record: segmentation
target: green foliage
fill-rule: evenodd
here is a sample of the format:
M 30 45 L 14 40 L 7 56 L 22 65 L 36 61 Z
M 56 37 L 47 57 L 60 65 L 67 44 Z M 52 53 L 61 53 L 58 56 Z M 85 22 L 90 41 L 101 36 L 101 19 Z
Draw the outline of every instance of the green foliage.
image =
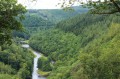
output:
M 1 23 L 0 32 L 0 45 L 6 43 L 10 43 L 11 41 L 12 31 L 15 30 L 22 30 L 22 26 L 20 22 L 16 19 L 16 16 L 18 16 L 18 19 L 22 20 L 23 14 L 24 13 L 26 12 L 25 8 L 20 4 L 17 3 L 17 0 L 1 0 L 0 3 L 0 25 Z
M 79 47 L 79 45 L 77 43 L 79 42 L 79 38 L 75 38 L 77 37 L 73 34 L 71 33 L 65 33 L 61 31 L 57 30 L 52 29 L 54 30 L 52 30 L 42 31 L 39 33 L 33 36 L 30 40 L 30 46 L 36 50 L 43 52 L 43 54 L 47 55 L 45 56 L 49 55 L 50 57 L 51 58 L 55 60 L 63 58 L 64 55 L 61 55 L 63 54 L 68 55 L 66 54 L 70 54 L 71 57 L 73 52 L 76 53 L 78 51 Z M 56 56 L 59 54 L 62 54 L 58 57 Z M 66 48 L 63 47 L 66 46 Z M 70 48 L 73 47 L 73 49 Z
M 16 73 L 15 69 L 11 68 L 11 66 L 9 65 L 5 65 L 4 63 L 0 62 L 0 73 L 3 74 L 15 74 Z
M 25 15 L 25 18 L 22 22 L 21 20 L 22 24 L 26 27 L 25 28 L 24 32 L 22 32 L 14 31 L 13 34 L 14 37 L 18 37 L 22 38 L 29 39 L 30 36 L 35 33 L 41 30 L 45 30 L 51 28 L 53 28 L 53 26 L 62 20 L 72 17 L 78 14 L 84 13 L 88 11 L 88 9 L 84 9 L 81 7 L 72 7 L 76 10 L 72 12 L 70 11 L 64 11 L 60 9 L 47 9 L 49 10 L 45 9 L 43 10 L 39 9 L 41 10 L 37 9 L 38 10 L 34 9 L 28 9 L 28 11 Z
M 13 31 L 12 35 L 15 39 L 16 37 L 28 40 L 30 38 L 30 34 L 28 30 L 24 30 L 23 32 Z
M 32 52 L 26 49 L 21 48 L 21 47 L 20 45 L 16 45 L 14 42 L 13 44 L 9 46 L 7 45 L 5 45 L 1 46 L 0 55 L 0 63 L 1 61 L 0 66 L 0 74 L 17 75 L 15 76 L 19 79 L 30 79 L 31 77 L 32 72 L 34 55 L 33 56 Z
M 50 74 L 48 77 L 48 79 L 119 79 L 120 77 L 120 70 L 119 72 L 120 66 L 120 51 L 119 53 L 120 49 L 120 30 L 119 32 L 120 26 L 120 20 L 118 16 L 114 15 L 97 15 L 83 14 L 85 15 L 75 17 L 62 22 L 58 23 L 54 29 L 50 29 L 45 31 L 42 31 L 32 36 L 29 42 L 31 47 L 41 52 L 48 57 L 51 61 L 53 60 L 54 62 L 51 73 Z
M 29 13 L 29 9 L 28 11 L 25 15 L 25 18 L 22 22 L 25 27 L 31 27 L 31 28 L 35 27 L 39 27 L 43 28 L 48 27 L 49 28 L 51 26 L 53 26 L 53 23 L 48 20 L 47 21 L 47 17 L 45 18 L 41 18 L 41 16 L 37 13 Z M 38 10 L 38 12 L 39 12 L 39 11 Z M 45 26 L 46 27 L 44 27 L 44 26 Z
M 46 57 L 43 56 L 39 58 L 38 63 L 38 68 L 43 71 L 51 71 L 52 69 L 51 65 L 51 61 Z
M 18 79 L 20 78 L 15 78 L 15 76 L 7 74 L 0 74 L 0 79 Z
M 78 14 L 80 14 L 85 13 L 89 10 L 85 8 L 80 7 L 82 6 L 78 7 L 80 6 L 76 6 L 72 8 L 74 8 L 74 11 L 65 11 L 61 9 L 47 9 L 33 10 L 35 9 L 31 10 L 33 9 L 28 10 L 29 13 L 35 15 L 37 15 L 44 19 L 46 19 L 46 18 L 53 23 L 56 24 L 62 20 L 64 20 L 68 18 L 72 17 Z
M 109 29 L 106 34 L 105 34 L 98 39 L 96 39 L 91 43 L 93 44 L 89 44 L 85 47 L 87 48 L 82 50 L 79 59 L 78 63 L 77 61 L 78 66 L 77 64 L 73 69 L 71 74 L 73 74 L 73 79 L 76 78 L 74 79 L 79 79 L 80 76 L 83 79 L 91 79 L 95 78 L 100 79 L 119 79 L 120 77 L 119 73 L 120 74 L 119 70 L 120 66 L 119 63 L 120 65 L 120 54 L 119 50 L 120 52 L 119 46 L 120 48 L 119 43 L 120 43 L 119 38 L 120 30 L 119 32 L 120 27 L 119 27 L 120 25 L 118 24 L 111 24 L 110 28 Z M 115 37 L 110 37 L 113 36 Z
M 39 74 L 44 77 L 45 77 L 49 76 L 50 72 L 51 71 L 43 71 L 39 69 L 38 71 L 38 75 Z

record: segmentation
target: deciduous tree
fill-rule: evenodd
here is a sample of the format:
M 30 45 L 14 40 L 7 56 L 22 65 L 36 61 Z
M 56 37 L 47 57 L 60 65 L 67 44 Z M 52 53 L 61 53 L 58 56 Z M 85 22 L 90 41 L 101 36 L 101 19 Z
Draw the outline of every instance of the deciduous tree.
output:
M 21 23 L 19 21 L 23 19 L 23 15 L 26 11 L 25 7 L 24 7 L 20 4 L 17 3 L 17 0 L 0 0 L 0 45 L 6 43 L 10 43 L 11 41 L 12 35 L 12 31 L 15 30 L 22 30 L 22 28 L 23 28 Z

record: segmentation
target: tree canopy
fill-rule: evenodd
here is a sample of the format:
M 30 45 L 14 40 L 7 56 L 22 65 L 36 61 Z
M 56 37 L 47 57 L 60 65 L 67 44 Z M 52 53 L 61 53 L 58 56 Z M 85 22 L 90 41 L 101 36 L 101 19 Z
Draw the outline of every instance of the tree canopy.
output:
M 40 31 L 31 37 L 29 41 L 30 46 L 34 49 L 44 54 L 48 58 L 44 57 L 43 57 L 38 60 L 38 67 L 39 69 L 44 71 L 52 69 L 49 76 L 48 75 L 47 79 L 120 79 L 120 70 L 119 72 L 120 66 L 120 29 L 120 18 L 116 15 L 100 15 L 86 14 L 82 14 L 70 19 L 63 21 L 62 21 L 55 26 L 57 27 L 48 30 Z M 51 61 L 55 61 L 52 65 Z
M 24 7 L 20 4 L 17 3 L 17 0 L 0 0 L 0 45 L 4 43 L 10 43 L 11 42 L 11 38 L 13 37 L 11 37 L 13 29 L 14 30 L 22 30 L 22 28 L 23 28 L 21 23 L 19 21 L 23 19 L 23 15 L 26 11 L 25 7 Z

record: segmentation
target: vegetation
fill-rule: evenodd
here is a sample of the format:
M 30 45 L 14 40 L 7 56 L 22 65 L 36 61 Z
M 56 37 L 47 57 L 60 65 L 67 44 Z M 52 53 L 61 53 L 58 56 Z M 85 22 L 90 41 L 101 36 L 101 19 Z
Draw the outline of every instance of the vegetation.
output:
M 46 55 L 39 58 L 38 63 L 39 73 L 44 76 L 48 76 L 48 79 L 120 79 L 120 29 L 120 20 L 119 16 L 113 14 L 116 13 L 120 13 L 120 0 L 114 0 L 94 1 L 90 0 L 86 3 L 80 1 L 80 3 L 84 5 L 82 6 L 91 8 L 90 12 L 97 14 L 111 14 L 113 15 L 99 15 L 85 14 L 79 15 L 73 18 L 69 18 L 77 14 L 79 14 L 89 11 L 86 9 L 78 10 L 78 7 L 73 7 L 76 11 L 71 13 L 69 12 L 65 12 L 61 10 L 29 10 L 25 15 L 25 21 L 23 15 L 26 11 L 25 7 L 17 3 L 17 0 L 0 0 L 0 25 L 1 23 L 0 32 L 0 79 L 31 79 L 31 76 L 33 68 L 33 62 L 34 56 L 30 50 L 23 48 L 19 45 L 19 41 L 23 38 L 28 39 L 30 38 L 29 43 L 32 48 Z M 69 2 L 68 8 L 69 7 L 77 0 L 68 0 Z M 62 7 L 66 7 L 66 5 L 64 1 Z M 23 30 L 22 23 L 25 27 L 25 30 Z M 12 40 L 12 36 L 15 37 Z M 8 43 L 11 44 L 12 45 L 8 45 Z M 64 19 L 68 18 L 68 20 Z
M 31 77 L 33 65 L 33 60 L 34 56 L 33 56 L 32 52 L 26 49 L 22 48 L 21 47 L 19 44 L 20 41 L 25 39 L 29 39 L 30 35 L 37 32 L 37 31 L 44 30 L 48 29 L 54 26 L 55 23 L 60 21 L 66 18 L 68 18 L 74 15 L 80 13 L 78 12 L 72 12 L 74 13 L 65 12 L 61 10 L 51 10 L 47 12 L 51 12 L 51 14 L 49 13 L 50 15 L 47 14 L 46 10 L 27 10 L 29 11 L 24 15 L 25 11 L 26 13 L 26 9 L 22 5 L 17 3 L 17 0 L 1 0 L 0 3 L 0 25 L 1 23 L 0 32 L 0 79 L 30 79 Z M 53 65 L 50 58 L 41 57 L 38 62 L 40 70 L 38 71 L 41 73 L 46 76 L 49 75 L 49 74 L 53 67 Z M 88 10 L 83 10 L 83 12 L 86 12 Z M 24 29 L 22 25 L 22 23 L 25 27 Z M 42 71 L 47 71 L 43 73 Z M 8 43 L 10 44 L 12 45 L 8 45 Z M 25 16 L 24 18 L 23 15 Z M 46 16 L 47 15 L 49 16 Z
M 32 70 L 33 66 L 33 60 L 34 56 L 33 56 L 32 52 L 26 49 L 21 48 L 21 47 L 20 45 L 16 45 L 14 42 L 11 46 L 5 45 L 1 46 L 0 53 L 0 79 L 10 79 L 8 78 L 15 79 L 30 79 L 31 77 Z
M 41 18 L 40 15 L 36 14 L 38 13 L 32 13 L 28 12 L 25 14 L 25 18 L 22 22 L 25 27 L 40 27 L 41 25 L 41 28 L 50 27 L 48 26 L 53 26 L 53 23 L 48 20 L 45 18 Z M 29 10 L 28 9 L 28 11 L 29 11 Z M 39 11 L 38 10 L 38 12 L 39 12 Z
M 26 10 L 22 5 L 17 3 L 17 0 L 0 0 L 0 27 L 1 25 L 0 30 L 0 45 L 4 44 L 5 43 L 11 43 L 12 33 L 13 30 L 17 30 L 18 31 L 22 30 L 22 26 L 20 22 L 16 19 L 16 16 L 18 16 L 18 19 L 21 20 L 23 19 L 23 13 L 27 12 L 26 11 Z
M 82 14 L 84 15 L 79 15 L 75 17 L 61 22 L 57 24 L 55 28 L 44 31 L 41 31 L 31 37 L 29 42 L 31 47 L 41 52 L 49 58 L 46 58 L 39 59 L 39 62 L 43 62 L 48 59 L 50 61 L 46 63 L 51 65 L 51 61 L 54 61 L 50 75 L 49 74 L 48 79 L 119 79 L 120 77 L 120 73 L 119 69 L 120 67 L 119 63 L 120 55 L 120 45 L 119 47 L 120 41 L 120 30 L 119 32 L 120 26 L 120 20 L 118 16 L 114 15 L 98 15 L 86 14 Z M 46 64 L 43 64 L 43 66 L 39 67 L 41 69 L 46 66 Z M 50 66 L 48 65 L 47 64 L 47 68 Z
M 0 79 L 16 79 L 15 76 L 6 74 L 0 74 Z
M 13 37 L 18 37 L 23 38 L 28 40 L 32 34 L 39 32 L 37 31 L 46 30 L 54 27 L 55 25 L 56 24 L 62 20 L 64 20 L 68 18 L 73 17 L 75 15 L 87 12 L 89 10 L 86 8 L 79 7 L 75 6 L 77 7 L 72 7 L 76 10 L 74 11 L 64 11 L 60 9 L 54 9 L 56 10 L 51 9 L 47 9 L 49 10 L 45 9 L 41 10 L 42 9 L 28 9 L 28 13 L 27 11 L 25 15 L 24 14 L 25 18 L 25 19 L 21 21 L 24 26 L 25 26 L 24 31 L 20 32 L 16 31 L 13 32 Z
M 78 14 L 85 13 L 89 10 L 87 8 L 83 8 L 80 6 L 76 6 L 72 8 L 74 8 L 74 11 L 65 11 L 61 9 L 40 9 L 34 10 L 36 9 L 29 9 L 28 12 L 29 14 L 38 16 L 42 18 L 42 19 L 46 19 L 47 17 L 47 20 L 52 22 L 52 23 L 56 24 L 62 20 L 64 20 L 74 16 Z
M 45 30 L 53 27 L 55 25 L 53 23 L 48 20 L 44 19 L 46 18 L 41 18 L 41 16 L 37 13 L 29 12 L 29 10 L 28 11 L 24 16 L 26 18 L 20 22 L 24 25 L 22 26 L 25 26 L 23 31 L 13 31 L 12 36 L 15 37 L 23 38 L 28 40 L 32 34 L 37 32 L 41 30 Z M 30 11 L 34 11 L 35 10 L 30 10 Z
M 46 57 L 43 56 L 39 58 L 38 63 L 38 68 L 42 70 L 43 71 L 51 71 L 52 69 L 52 67 L 50 63 L 51 61 Z
M 31 77 L 32 70 L 33 66 L 33 57 L 34 59 L 32 52 L 29 51 L 25 49 L 21 48 L 22 47 L 14 42 L 13 41 L 12 37 L 13 31 L 22 31 L 23 29 L 23 27 L 20 21 L 23 20 L 23 15 L 26 11 L 25 7 L 24 7 L 20 4 L 17 3 L 17 0 L 0 0 L 0 79 L 30 79 Z M 8 43 L 10 44 L 12 45 L 8 45 Z
M 49 76 L 50 72 L 48 71 L 46 71 L 38 70 L 38 74 L 39 74 L 44 77 L 45 77 Z

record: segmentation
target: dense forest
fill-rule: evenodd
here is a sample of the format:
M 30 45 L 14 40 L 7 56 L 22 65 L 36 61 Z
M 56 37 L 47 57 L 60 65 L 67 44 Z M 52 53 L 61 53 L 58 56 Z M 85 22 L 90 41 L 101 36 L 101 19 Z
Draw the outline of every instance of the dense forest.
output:
M 17 0 L 0 0 L 0 79 L 33 79 L 35 74 L 32 73 L 35 71 L 38 77 L 42 78 L 43 76 L 48 79 L 120 79 L 120 14 L 120 0 L 105 0 L 104 2 L 100 0 L 97 2 L 91 1 L 88 0 L 87 4 L 83 2 L 79 3 L 84 5 L 80 6 L 76 6 L 71 8 L 70 7 L 64 8 L 68 3 L 64 2 L 65 0 L 63 0 L 63 6 L 64 10 L 60 9 L 27 9 L 23 5 L 18 3 Z M 73 5 L 75 0 L 68 0 L 69 1 L 69 5 Z M 28 49 L 21 46 L 26 45 L 30 46 Z M 35 66 L 38 70 L 34 69 Z M 38 63 L 37 61 L 36 61 L 38 59 Z
M 67 11 L 59 9 L 28 9 L 24 16 L 24 20 L 21 21 L 21 23 L 22 23 L 24 27 L 24 31 L 20 32 L 22 31 L 14 31 L 13 34 L 14 37 L 18 37 L 26 39 L 29 39 L 30 36 L 35 33 L 39 31 L 49 29 L 54 27 L 57 23 L 61 21 L 75 16 L 75 15 L 84 13 L 88 11 L 88 10 L 87 8 L 83 8 L 80 6 L 81 7 L 75 6 L 77 7 L 73 7 L 74 11 L 71 10 Z
M 13 31 L 21 31 L 23 30 L 23 26 L 22 25 L 19 21 L 21 21 L 23 19 L 23 15 L 26 11 L 25 7 L 20 4 L 17 3 L 17 0 L 0 0 L 0 79 L 31 79 L 31 75 L 33 68 L 33 61 L 34 57 L 33 53 L 29 50 L 22 48 L 20 44 L 18 43 L 17 42 L 18 38 L 13 37 L 12 35 Z M 19 40 L 18 42 L 20 42 Z
M 31 77 L 32 72 L 33 68 L 33 60 L 34 56 L 32 52 L 29 50 L 22 48 L 20 47 L 22 46 L 15 43 L 11 44 L 13 45 L 2 45 L 0 49 L 0 79 L 9 79 L 7 78 L 12 79 L 30 79 Z
M 88 8 L 84 8 L 81 6 L 75 6 L 70 9 L 72 10 L 68 10 L 56 9 L 28 9 L 28 13 L 30 14 L 37 15 L 43 19 L 46 19 L 47 17 L 47 19 L 55 24 L 56 24 L 62 20 L 64 20 L 71 17 L 75 16 L 75 15 L 84 13 L 88 12 L 89 9 Z
M 115 15 L 98 15 L 86 14 L 82 14 L 70 19 L 63 21 L 59 22 L 56 26 L 56 27 L 45 31 L 41 31 L 35 34 L 31 37 L 29 42 L 31 47 L 38 51 L 39 51 L 44 54 L 47 58 L 43 57 L 40 58 L 38 63 L 39 67 L 40 70 L 47 71 L 51 71 L 48 77 L 48 79 L 119 79 L 120 77 L 120 70 L 119 72 L 120 64 L 120 37 L 120 30 L 119 32 L 120 26 L 120 20 L 119 16 Z M 54 60 L 54 63 L 50 62 Z

